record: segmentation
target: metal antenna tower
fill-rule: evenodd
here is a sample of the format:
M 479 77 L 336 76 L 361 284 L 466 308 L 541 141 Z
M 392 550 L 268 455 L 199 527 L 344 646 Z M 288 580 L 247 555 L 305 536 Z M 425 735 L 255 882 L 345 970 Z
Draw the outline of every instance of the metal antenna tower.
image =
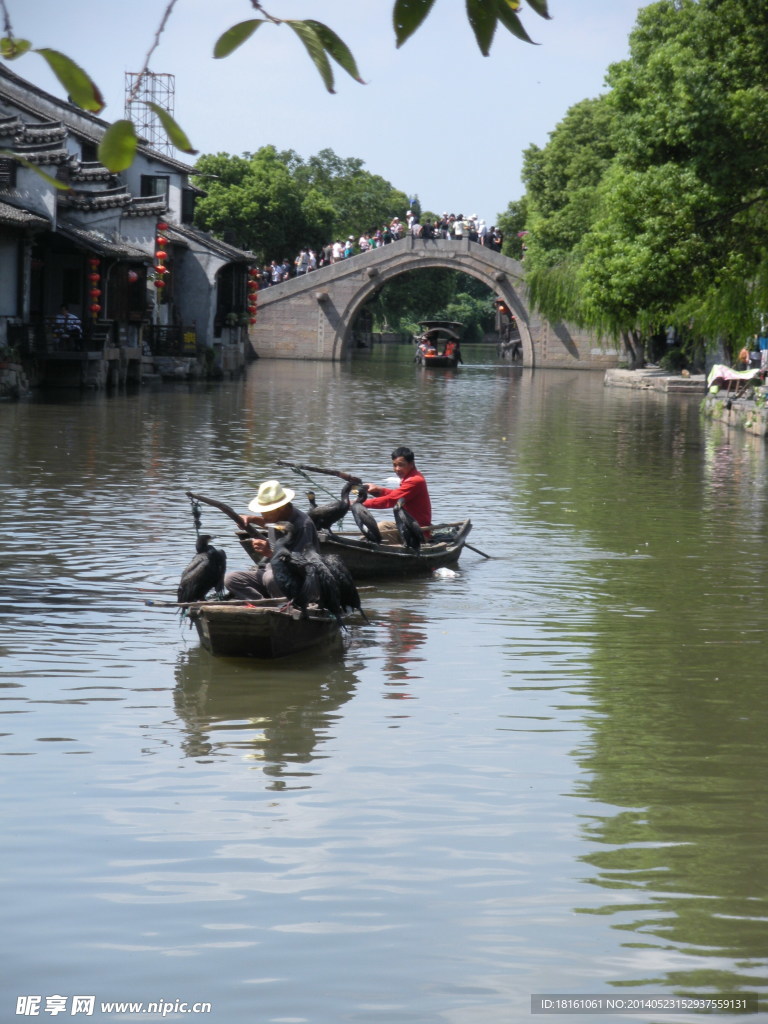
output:
M 152 149 L 171 156 L 173 147 L 166 134 L 159 119 L 147 103 L 153 103 L 163 108 L 173 117 L 175 98 L 175 76 L 171 74 L 159 74 L 149 71 L 141 73 L 125 72 L 125 117 L 135 124 L 138 134 L 147 140 Z

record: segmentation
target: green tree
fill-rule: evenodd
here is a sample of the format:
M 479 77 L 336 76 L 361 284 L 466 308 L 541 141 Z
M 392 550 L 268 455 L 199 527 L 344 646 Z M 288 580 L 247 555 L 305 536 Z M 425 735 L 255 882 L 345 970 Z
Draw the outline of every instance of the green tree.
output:
M 572 107 L 550 135 L 550 142 L 543 148 L 531 144 L 524 152 L 523 179 L 527 187 L 525 202 L 526 251 L 525 255 L 526 277 L 534 303 L 551 319 L 565 319 L 578 323 L 587 323 L 576 276 L 577 262 L 576 247 L 589 230 L 598 209 L 599 199 L 598 186 L 616 151 L 613 135 L 614 115 L 606 96 L 582 101 Z
M 325 149 L 304 161 L 291 151 L 289 157 L 296 180 L 303 190 L 314 189 L 326 199 L 334 211 L 329 233 L 324 237 L 323 243 L 335 238 L 342 239 L 352 234 L 356 242 L 361 232 L 388 223 L 396 215 L 404 219 L 409 198 L 383 178 L 364 169 L 364 161 L 357 158 L 341 158 L 332 149 Z
M 534 301 L 544 313 L 623 336 L 635 358 L 642 359 L 642 339 L 668 323 L 685 323 L 694 342 L 698 334 L 735 340 L 756 329 L 759 314 L 768 307 L 768 258 L 765 240 L 768 215 L 768 93 L 761 82 L 768 57 L 768 8 L 743 0 L 662 0 L 641 10 L 630 38 L 630 57 L 608 69 L 609 93 L 571 108 L 544 148 L 528 147 L 523 174 L 527 189 L 527 277 Z
M 258 259 L 293 257 L 316 225 L 308 223 L 303 203 L 304 195 L 274 147 L 264 146 L 254 154 L 235 157 L 225 154 L 201 157 L 196 166 L 201 175 L 198 180 L 208 194 L 198 201 L 194 220 L 198 226 L 242 248 L 253 251 Z
M 503 234 L 502 252 L 514 259 L 521 260 L 524 256 L 525 237 L 523 233 L 526 231 L 528 202 L 526 196 L 519 200 L 510 201 L 505 211 L 498 215 L 496 225 Z
M 391 219 L 394 214 L 405 215 L 407 197 L 382 178 L 364 170 L 363 161 L 356 158 L 340 158 L 329 148 L 305 161 L 294 151 L 278 151 L 272 146 L 264 146 L 255 153 L 232 156 L 228 154 L 206 155 L 197 160 L 198 183 L 207 193 L 197 204 L 195 219 L 198 226 L 254 253 L 259 260 L 291 258 L 305 245 L 318 250 L 331 241 L 352 235 L 356 242 L 361 232 Z
M 735 342 L 756 329 L 761 312 L 768 308 L 768 255 L 765 242 L 768 214 L 768 94 L 762 81 L 768 55 L 768 8 L 742 0 L 665 0 L 642 10 L 630 40 L 630 59 L 610 68 L 611 101 L 615 111 L 620 165 L 648 180 L 639 190 L 646 199 L 656 197 L 664 204 L 664 224 L 645 201 L 647 229 L 651 229 L 653 216 L 670 252 L 665 254 L 672 278 L 662 302 L 668 317 L 694 325 L 696 331 Z M 644 305 L 652 311 L 661 297 L 657 283 L 651 283 Z M 653 248 L 659 256 L 661 245 L 646 230 L 646 263 Z M 657 190 L 664 179 L 668 200 L 677 186 L 680 190 L 676 202 L 666 202 Z M 609 210 L 626 199 L 607 193 Z

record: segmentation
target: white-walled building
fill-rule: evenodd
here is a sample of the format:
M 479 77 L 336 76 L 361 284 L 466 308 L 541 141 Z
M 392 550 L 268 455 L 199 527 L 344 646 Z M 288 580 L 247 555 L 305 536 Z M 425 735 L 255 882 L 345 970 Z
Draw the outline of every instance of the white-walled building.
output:
M 100 344 L 162 356 L 207 355 L 206 363 L 229 372 L 242 364 L 247 343 L 248 271 L 252 256 L 193 227 L 194 199 L 201 193 L 189 182 L 194 168 L 140 144 L 132 166 L 116 175 L 98 163 L 97 147 L 109 123 L 30 84 L 0 63 L 0 347 L 27 348 L 52 359 L 54 351 L 66 346 L 55 332 L 55 319 L 63 304 L 82 321 L 81 349 Z M 49 178 L 67 187 L 61 190 Z

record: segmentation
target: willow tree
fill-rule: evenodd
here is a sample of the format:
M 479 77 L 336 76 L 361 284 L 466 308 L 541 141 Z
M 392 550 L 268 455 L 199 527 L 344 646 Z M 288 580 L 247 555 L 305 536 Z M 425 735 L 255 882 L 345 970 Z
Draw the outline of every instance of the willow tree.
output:
M 605 96 L 581 101 L 572 107 L 550 135 L 549 143 L 543 148 L 531 144 L 524 152 L 523 179 L 526 185 L 526 277 L 532 300 L 551 320 L 566 319 L 576 323 L 586 321 L 576 276 L 577 263 L 576 248 L 595 218 L 598 202 L 598 185 L 616 153 L 613 138 L 613 112 Z
M 656 261 L 666 261 L 670 277 L 662 305 L 667 318 L 691 325 L 700 334 L 735 342 L 758 328 L 761 313 L 768 308 L 768 244 L 768 95 L 763 78 L 768 59 L 768 6 L 743 0 L 677 0 L 652 5 L 641 11 L 631 39 L 630 59 L 610 68 L 611 100 L 617 112 L 616 128 L 621 165 L 638 175 L 641 196 L 658 195 L 658 183 L 666 178 L 668 200 L 662 209 L 650 205 L 645 220 L 647 251 L 654 250 Z M 651 237 L 651 217 L 656 219 L 655 239 Z

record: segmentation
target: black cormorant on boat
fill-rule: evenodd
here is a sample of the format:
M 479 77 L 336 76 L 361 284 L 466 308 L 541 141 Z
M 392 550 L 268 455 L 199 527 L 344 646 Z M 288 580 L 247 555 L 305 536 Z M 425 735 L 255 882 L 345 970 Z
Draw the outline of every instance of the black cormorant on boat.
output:
M 287 546 L 295 530 L 291 524 L 286 524 L 284 534 L 275 544 L 271 561 L 274 578 L 280 590 L 292 605 L 306 615 L 311 602 L 327 611 L 343 626 L 343 614 L 344 608 L 335 576 L 320 554 L 311 548 L 300 553 L 289 550 Z
M 311 579 L 317 594 L 316 602 L 319 607 L 329 612 L 336 620 L 340 627 L 344 629 L 343 614 L 343 607 L 338 582 L 332 570 L 326 563 L 324 558 L 320 553 L 310 549 L 303 554 L 307 567 L 308 579 Z
M 376 544 L 381 544 L 382 540 L 380 531 L 378 525 L 374 516 L 368 509 L 364 507 L 363 503 L 368 497 L 368 488 L 363 484 L 358 487 L 357 498 L 350 506 L 350 510 L 360 531 L 366 539 Z
M 279 540 L 275 543 L 270 561 L 274 578 L 280 593 L 286 597 L 289 603 L 306 614 L 308 604 L 314 597 L 312 583 L 309 577 L 306 560 L 303 555 L 291 551 L 286 547 L 294 533 L 293 525 L 288 524 Z
M 214 589 L 220 598 L 224 594 L 224 577 L 226 570 L 226 553 L 210 545 L 212 535 L 200 534 L 196 542 L 196 555 L 182 572 L 177 592 L 177 599 L 179 603 L 203 601 L 210 590 Z
M 405 508 L 401 498 L 393 507 L 395 522 L 402 542 L 405 547 L 418 552 L 425 540 L 423 532 L 417 521 Z
M 343 611 L 358 611 L 367 623 L 369 620 L 362 608 L 359 593 L 352 574 L 339 555 L 332 553 L 320 556 L 333 575 L 336 581 L 340 600 Z
M 321 506 L 317 505 L 315 491 L 307 491 L 306 495 L 310 504 L 308 515 L 318 530 L 323 529 L 330 531 L 332 525 L 339 521 L 349 512 L 350 506 L 349 495 L 352 488 L 352 483 L 347 482 L 342 490 L 340 499 Z

